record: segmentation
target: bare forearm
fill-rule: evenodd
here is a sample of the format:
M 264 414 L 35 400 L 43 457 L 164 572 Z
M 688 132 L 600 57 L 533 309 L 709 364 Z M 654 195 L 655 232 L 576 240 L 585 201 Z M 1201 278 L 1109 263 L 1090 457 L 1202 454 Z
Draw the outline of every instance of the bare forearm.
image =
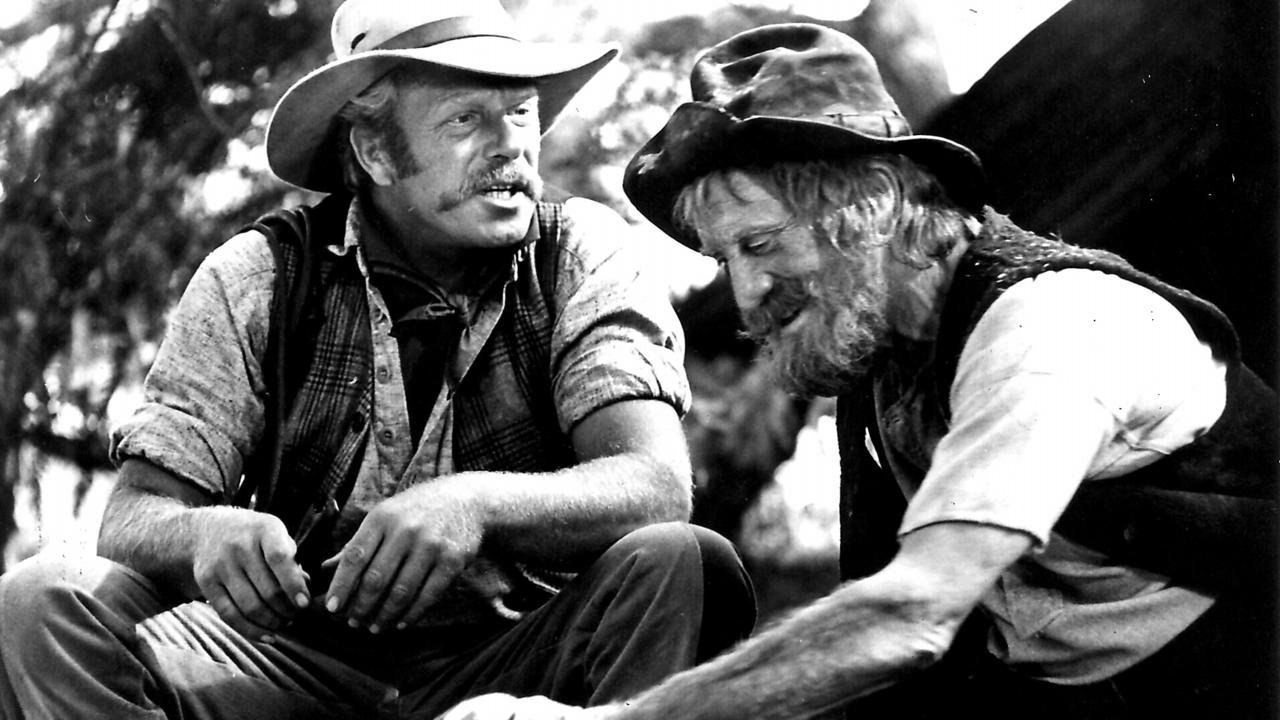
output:
M 593 558 L 628 531 L 655 522 L 688 520 L 691 504 L 691 479 L 679 466 L 639 453 L 625 453 L 586 462 L 557 472 L 534 476 L 505 473 L 466 473 L 449 478 L 449 482 L 467 487 L 480 499 L 483 509 L 486 543 L 518 559 L 556 565 L 572 566 Z
M 199 592 L 193 573 L 194 558 L 200 542 L 216 532 L 226 532 L 231 525 L 229 514 L 250 512 L 242 509 L 216 506 L 214 498 L 164 469 L 142 459 L 130 459 L 123 464 L 115 487 L 105 509 L 98 539 L 98 551 L 100 555 L 131 567 L 161 585 L 177 590 L 187 597 L 196 597 Z
M 845 586 L 820 601 L 800 611 L 712 662 L 682 673 L 625 703 L 600 709 L 601 716 L 610 720 L 642 720 L 751 718 L 755 720 L 780 720 L 812 717 L 895 682 L 933 662 L 947 648 L 954 633 L 954 623 L 935 617 L 922 604 L 909 601 L 887 584 L 873 579 Z
M 1000 574 L 1033 544 L 1029 535 L 995 526 L 958 522 L 933 524 L 903 536 L 901 551 L 885 569 L 869 578 L 845 585 L 713 662 L 679 674 L 629 702 L 599 710 L 601 720 L 688 720 L 735 718 L 773 720 L 810 717 L 887 686 L 932 663 L 948 649 L 959 626 Z
M 102 556 L 131 567 L 156 582 L 177 590 L 187 597 L 195 597 L 198 593 L 192 571 L 195 543 L 215 508 L 194 508 L 176 499 L 152 494 L 132 488 L 118 486 L 104 514 L 98 541 L 98 552 Z

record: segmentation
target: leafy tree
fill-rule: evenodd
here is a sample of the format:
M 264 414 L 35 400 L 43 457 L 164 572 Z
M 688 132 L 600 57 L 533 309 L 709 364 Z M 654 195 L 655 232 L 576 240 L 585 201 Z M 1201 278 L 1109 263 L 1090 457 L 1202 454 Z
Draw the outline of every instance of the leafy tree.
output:
M 0 391 L 0 455 L 4 467 L 0 495 L 0 538 L 10 535 L 18 447 L 23 440 L 87 469 L 106 466 L 103 418 L 108 398 L 131 363 L 146 365 L 145 351 L 159 335 L 165 311 L 197 261 L 255 206 L 270 205 L 285 191 L 246 174 L 238 202 L 229 207 L 208 208 L 201 191 L 214 170 L 227 170 L 228 151 L 260 144 L 267 109 L 290 80 L 324 58 L 332 3 L 247 0 L 122 2 L 115 0 L 47 0 L 36 4 L 29 19 L 0 36 L 11 62 L 47 43 L 48 60 L 38 76 L 17 79 L 0 106 Z M 67 382 L 69 359 L 93 350 L 83 344 L 97 337 L 109 369 L 94 388 Z M 55 422 L 70 409 L 79 422 L 62 429 Z

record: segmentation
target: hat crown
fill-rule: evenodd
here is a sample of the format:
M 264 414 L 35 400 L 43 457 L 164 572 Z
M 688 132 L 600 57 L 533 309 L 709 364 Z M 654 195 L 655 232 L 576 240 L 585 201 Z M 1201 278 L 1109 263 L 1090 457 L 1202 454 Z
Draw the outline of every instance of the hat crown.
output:
M 495 34 L 511 37 L 515 36 L 515 22 L 498 0 L 346 0 L 335 12 L 331 27 L 331 37 L 335 58 L 340 59 L 362 52 L 382 48 L 395 38 L 414 30 L 445 21 L 465 19 L 482 24 Z M 422 42 L 404 43 L 408 46 L 428 44 Z
M 715 106 L 741 119 L 759 116 L 798 118 L 854 127 L 862 132 L 883 137 L 909 136 L 912 130 L 885 87 L 873 56 L 861 45 L 843 33 L 819 25 L 795 23 L 761 27 L 740 34 L 706 50 L 695 63 L 690 80 L 693 100 Z

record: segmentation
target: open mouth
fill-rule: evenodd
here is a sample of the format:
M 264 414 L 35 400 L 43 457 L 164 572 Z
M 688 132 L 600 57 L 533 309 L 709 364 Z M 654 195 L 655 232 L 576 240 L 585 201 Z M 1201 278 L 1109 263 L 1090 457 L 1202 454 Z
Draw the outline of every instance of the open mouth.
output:
M 508 200 L 520 195 L 525 194 L 523 188 L 515 185 L 495 185 L 482 190 L 480 194 L 486 197 L 499 200 Z
M 778 317 L 775 322 L 775 332 L 779 334 L 783 333 L 796 323 L 803 313 L 805 306 L 801 305 L 790 309 L 787 313 Z

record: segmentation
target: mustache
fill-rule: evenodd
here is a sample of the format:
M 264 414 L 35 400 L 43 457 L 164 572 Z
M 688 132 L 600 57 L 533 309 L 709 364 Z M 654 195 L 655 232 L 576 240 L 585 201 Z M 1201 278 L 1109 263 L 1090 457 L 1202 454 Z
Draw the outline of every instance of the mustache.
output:
M 468 177 L 459 192 L 464 198 L 479 194 L 496 187 L 507 187 L 524 194 L 536 201 L 542 196 L 542 181 L 537 175 L 518 166 L 509 164 L 485 171 Z
M 527 196 L 536 203 L 542 196 L 542 180 L 530 169 L 523 168 L 515 164 L 509 164 L 474 173 L 466 178 L 456 190 L 444 192 L 438 200 L 436 211 L 445 212 L 457 208 L 469 199 L 495 187 L 508 187 Z
M 742 321 L 747 334 L 758 341 L 764 339 L 790 319 L 813 300 L 814 296 L 807 281 L 800 278 L 778 278 L 762 305 L 742 312 Z

